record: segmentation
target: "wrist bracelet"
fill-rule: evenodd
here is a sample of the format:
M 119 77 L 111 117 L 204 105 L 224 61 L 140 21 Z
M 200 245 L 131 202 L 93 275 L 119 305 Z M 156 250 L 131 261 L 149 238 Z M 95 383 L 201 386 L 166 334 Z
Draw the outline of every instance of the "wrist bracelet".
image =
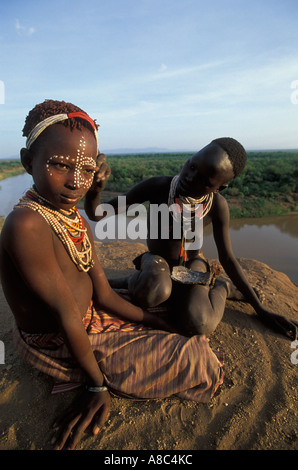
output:
M 95 392 L 95 393 L 104 391 L 108 391 L 108 388 L 105 386 L 90 386 L 86 385 L 86 390 L 90 392 Z

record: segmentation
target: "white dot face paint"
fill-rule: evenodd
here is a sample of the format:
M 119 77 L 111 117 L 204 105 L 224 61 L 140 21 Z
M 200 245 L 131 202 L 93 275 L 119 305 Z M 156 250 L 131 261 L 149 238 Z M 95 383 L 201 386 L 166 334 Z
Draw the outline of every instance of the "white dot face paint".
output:
M 76 189 L 81 188 L 89 189 L 92 183 L 96 167 L 96 163 L 94 159 L 90 157 L 85 156 L 86 141 L 85 141 L 84 137 L 81 137 L 77 154 L 75 158 L 68 155 L 67 156 L 59 155 L 54 155 L 49 158 L 46 163 L 46 167 L 51 177 L 52 175 L 52 171 L 51 169 L 52 165 L 59 167 L 60 170 L 63 171 L 73 170 L 74 175 L 74 179 L 73 184 Z
M 77 148 L 77 155 L 75 164 L 74 179 L 74 184 L 77 189 L 82 187 L 87 189 L 91 186 L 93 179 L 94 173 L 96 166 L 96 164 L 93 158 L 85 156 L 86 141 L 85 141 L 84 137 L 81 137 L 78 150 Z

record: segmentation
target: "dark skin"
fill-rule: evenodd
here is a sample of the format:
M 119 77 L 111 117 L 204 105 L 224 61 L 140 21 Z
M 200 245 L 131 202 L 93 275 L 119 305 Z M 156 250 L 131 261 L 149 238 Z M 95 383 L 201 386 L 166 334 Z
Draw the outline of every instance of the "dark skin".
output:
M 225 151 L 215 143 L 211 143 L 198 152 L 186 162 L 181 171 L 177 189 L 177 195 L 199 198 L 212 192 L 214 193 L 213 203 L 210 211 L 203 220 L 204 227 L 211 223 L 213 228 L 213 235 L 217 247 L 219 260 L 229 279 L 218 278 L 213 289 L 199 285 L 190 287 L 173 285 L 170 276 L 170 268 L 177 264 L 182 241 L 171 239 L 146 239 L 150 253 L 162 258 L 159 270 L 157 264 L 158 258 L 145 258 L 138 270 L 129 278 L 117 280 L 110 280 L 111 285 L 117 286 L 122 285 L 128 287 L 135 301 L 142 305 L 157 305 L 169 299 L 178 321 L 178 325 L 187 334 L 210 334 L 216 327 L 222 318 L 227 298 L 244 299 L 251 304 L 260 319 L 274 329 L 292 339 L 297 337 L 297 323 L 269 311 L 261 302 L 260 297 L 249 283 L 233 252 L 229 232 L 229 209 L 226 199 L 218 192 L 234 178 L 233 167 Z M 172 177 L 162 176 L 147 179 L 139 183 L 126 193 L 126 206 L 147 201 L 151 204 L 167 204 Z M 100 195 L 109 177 L 109 170 L 104 160 L 94 183 L 86 197 L 85 210 L 90 220 L 100 220 L 104 217 L 95 215 L 96 208 L 100 203 Z M 192 270 L 206 271 L 206 265 L 199 258 L 196 250 L 188 250 L 187 267 Z M 118 199 L 115 198 L 108 202 L 114 207 L 116 214 L 118 209 Z M 183 318 L 179 324 L 179 314 L 183 310 Z
M 115 293 L 110 286 L 95 254 L 92 234 L 87 222 L 85 222 L 93 250 L 95 266 L 86 273 L 80 272 L 70 258 L 61 242 L 40 214 L 24 207 L 12 211 L 6 219 L 1 235 L 0 253 L 1 257 L 1 279 L 5 295 L 19 327 L 27 333 L 40 333 L 61 332 L 70 351 L 75 360 L 84 371 L 87 384 L 91 386 L 102 386 L 104 379 L 92 350 L 82 319 L 92 298 L 95 305 L 122 318 L 165 329 L 163 322 L 142 309 L 126 301 Z M 98 153 L 94 134 L 86 128 L 71 130 L 60 124 L 55 124 L 46 129 L 29 150 L 21 149 L 21 160 L 28 173 L 32 174 L 37 190 L 57 209 L 67 210 L 74 206 L 87 192 L 93 180 L 94 172 L 98 169 L 95 164 Z M 108 391 L 93 393 L 86 390 L 72 406 L 61 421 L 55 443 L 55 449 L 74 449 L 85 429 L 90 425 L 94 434 L 97 433 L 109 414 L 110 396 Z M 85 155 L 89 158 L 80 164 L 78 181 L 78 167 L 77 152 L 82 138 L 86 141 Z M 70 157 L 66 163 L 65 155 Z

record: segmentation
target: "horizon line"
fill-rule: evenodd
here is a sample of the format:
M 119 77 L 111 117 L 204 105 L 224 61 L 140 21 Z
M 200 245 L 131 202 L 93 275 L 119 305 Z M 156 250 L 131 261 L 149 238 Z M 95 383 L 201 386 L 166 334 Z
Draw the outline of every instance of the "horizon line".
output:
M 154 154 L 163 153 L 167 154 L 168 153 L 177 153 L 181 152 L 190 153 L 194 152 L 195 153 L 199 150 L 185 149 L 174 149 L 154 148 L 148 147 L 150 148 L 138 148 L 108 149 L 100 153 L 115 155 L 127 154 L 130 153 L 136 155 L 142 153 L 150 153 Z M 258 148 L 247 148 L 245 152 L 269 152 L 269 151 L 273 152 L 284 151 L 293 152 L 298 151 L 298 148 L 266 148 L 262 149 Z M 0 156 L 0 160 L 17 160 L 21 157 L 15 155 L 7 157 Z

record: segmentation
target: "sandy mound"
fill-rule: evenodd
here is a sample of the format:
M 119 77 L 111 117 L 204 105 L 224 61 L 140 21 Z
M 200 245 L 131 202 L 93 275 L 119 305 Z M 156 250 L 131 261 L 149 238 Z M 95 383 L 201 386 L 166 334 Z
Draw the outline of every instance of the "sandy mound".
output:
M 172 399 L 149 401 L 132 401 L 116 398 L 112 399 L 110 417 L 97 438 L 86 433 L 77 449 L 138 450 L 197 450 L 276 449 L 293 450 L 298 448 L 297 435 L 297 369 L 295 349 L 291 348 L 291 341 L 273 332 L 259 322 L 250 306 L 243 302 L 228 301 L 223 321 L 210 338 L 211 347 L 225 352 L 225 381 L 219 392 L 208 405 Z M 14 350 L 11 331 L 12 317 L 1 290 L 0 340 L 5 344 L 5 364 L 0 364 L 0 450 L 50 449 L 51 427 L 54 419 L 73 398 L 76 391 L 50 397 L 51 380 L 25 364 Z M 285 274 L 277 272 L 262 263 L 246 259 L 239 260 L 251 283 L 261 285 L 265 293 L 267 306 L 276 312 L 298 320 L 298 290 Z M 131 259 L 146 249 L 144 245 L 121 242 L 108 244 L 97 243 L 98 256 L 108 276 L 115 277 L 131 272 L 134 268 Z

